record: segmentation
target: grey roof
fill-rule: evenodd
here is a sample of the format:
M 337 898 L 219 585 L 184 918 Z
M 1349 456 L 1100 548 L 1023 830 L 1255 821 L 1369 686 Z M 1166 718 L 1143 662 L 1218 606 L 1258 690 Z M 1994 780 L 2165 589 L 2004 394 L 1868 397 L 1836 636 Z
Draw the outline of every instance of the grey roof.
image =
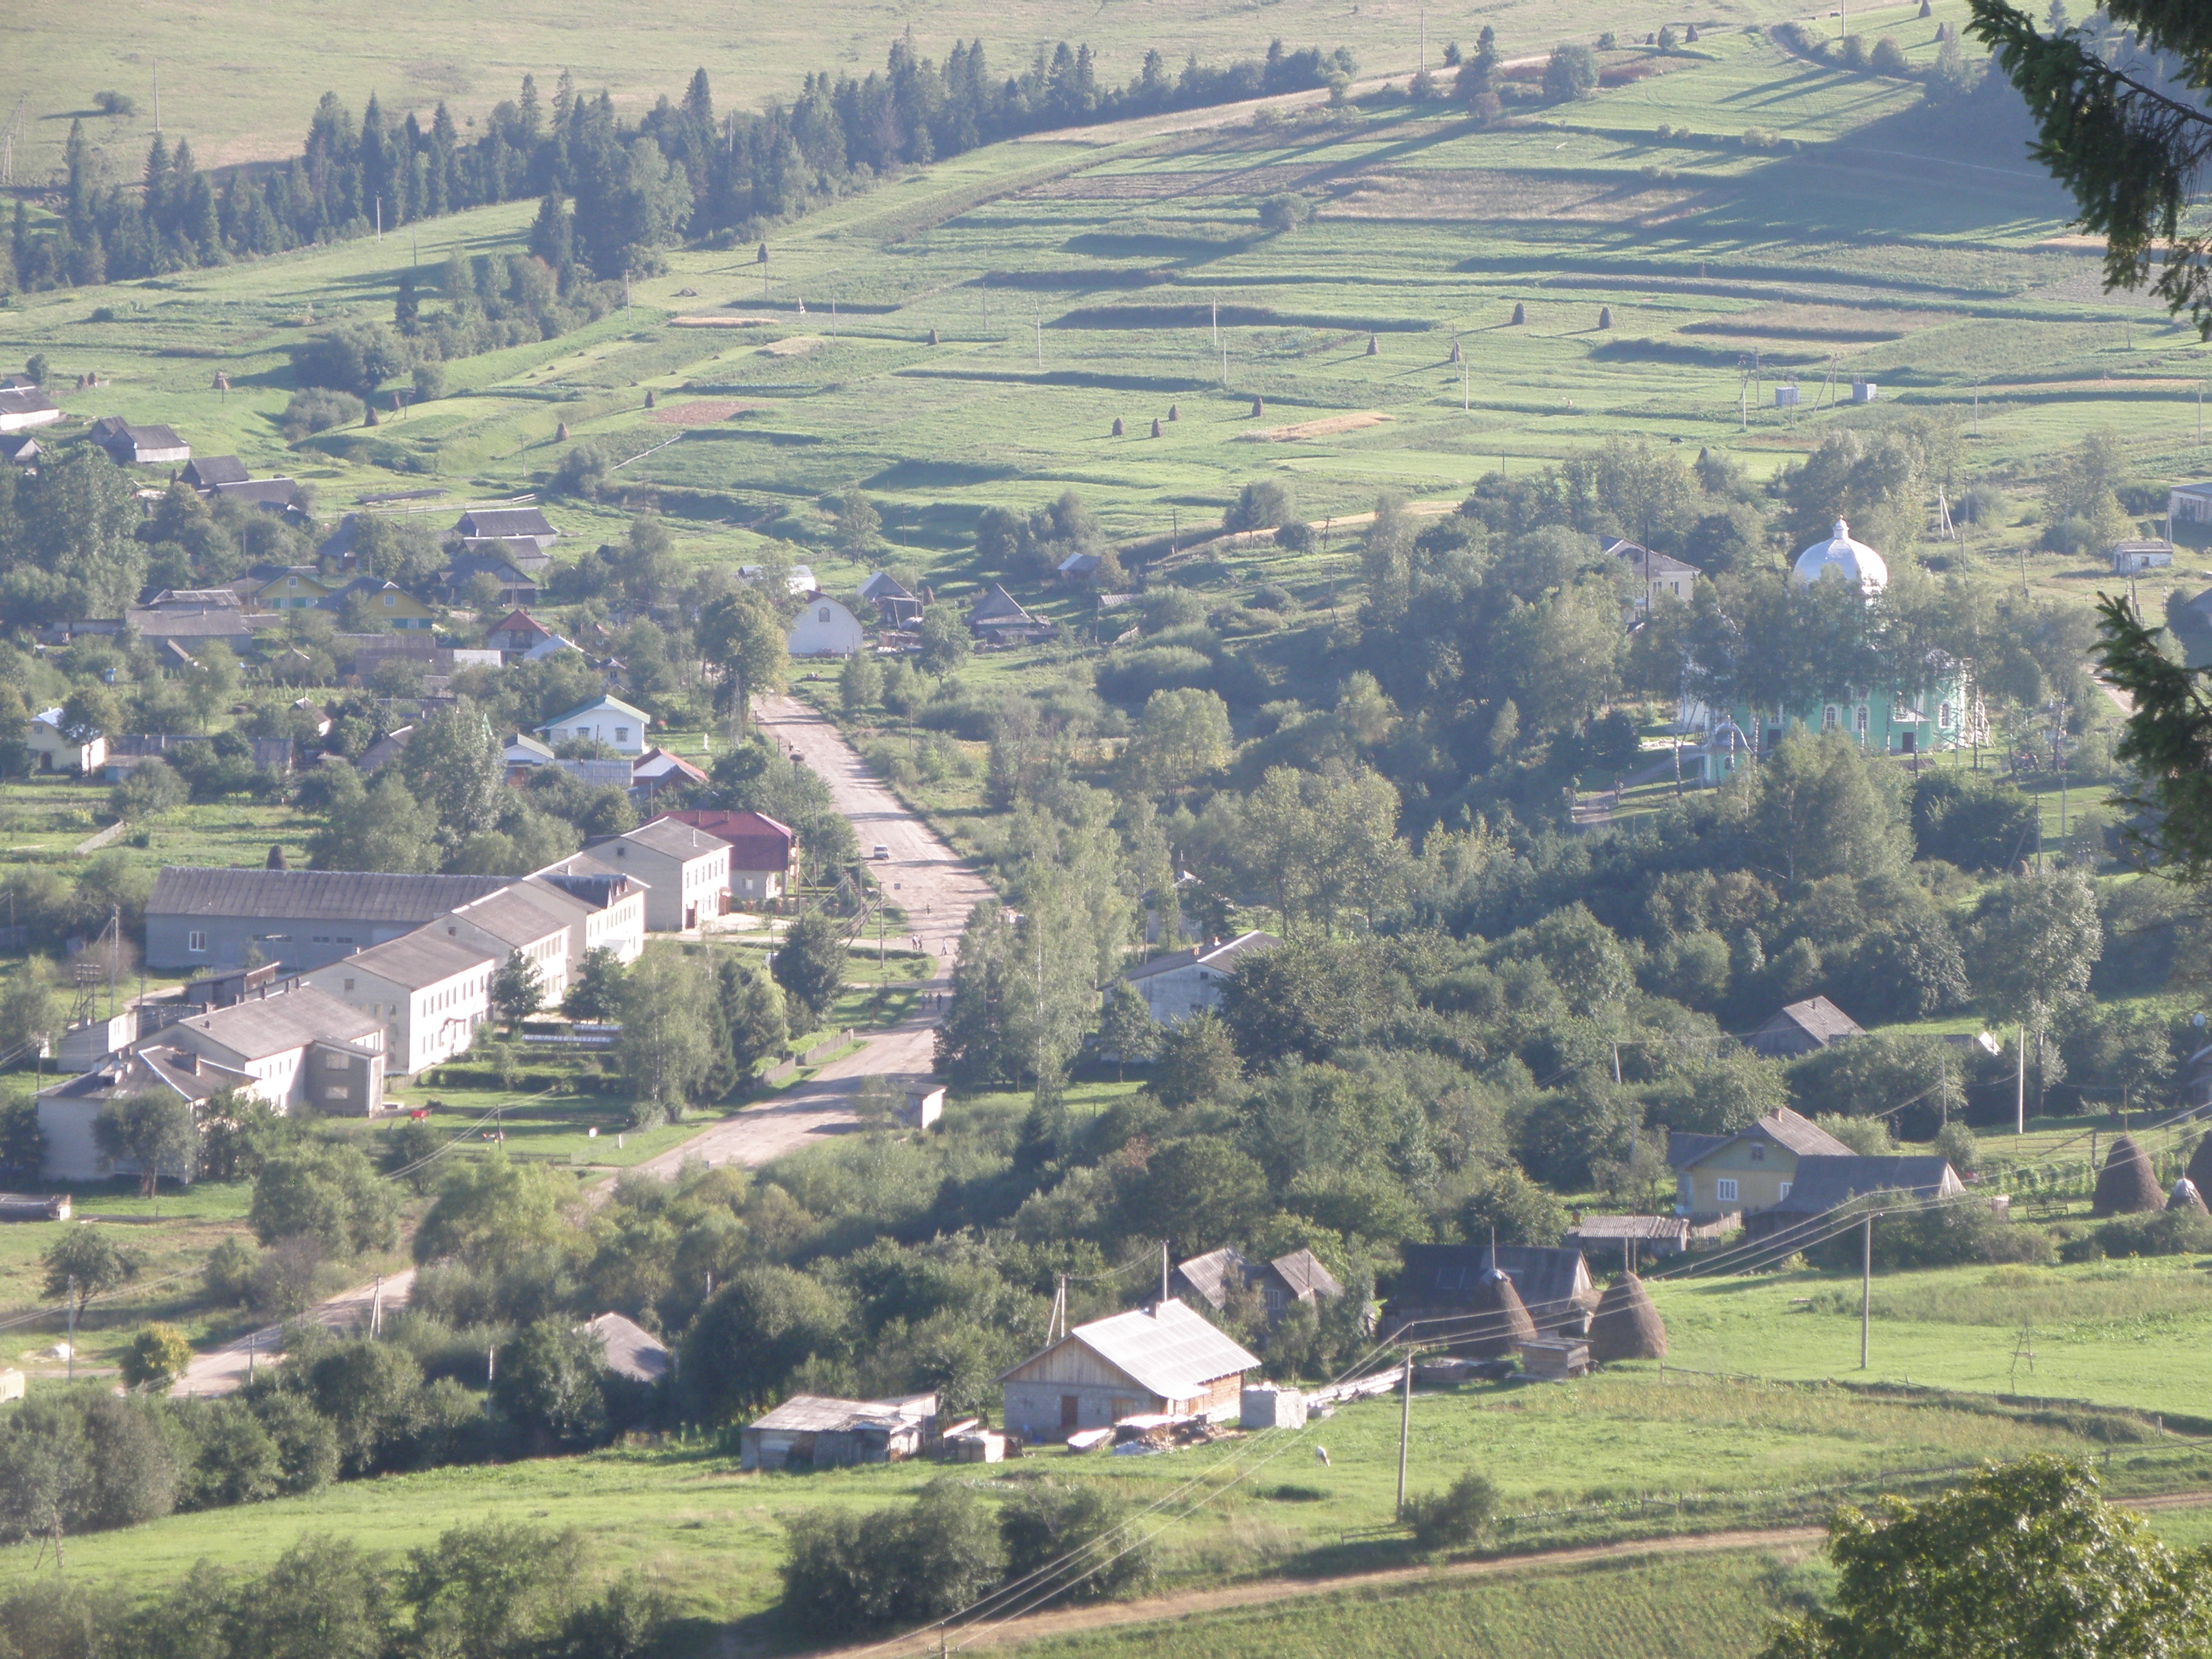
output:
M 1680 1240 L 1686 1237 L 1691 1224 L 1684 1216 L 1632 1215 L 1588 1215 L 1568 1230 L 1566 1237 L 1589 1242 L 1639 1240 Z
M 968 618 L 970 624 L 1033 624 L 1036 619 L 1012 598 L 1001 584 L 992 583 L 971 607 Z
M 1794 1026 L 1823 1047 L 1844 1038 L 1865 1034 L 1863 1027 L 1824 996 L 1816 996 L 1784 1006 L 1761 1028 L 1760 1034 Z
M 240 610 L 212 606 L 204 610 L 168 609 L 134 609 L 126 612 L 125 620 L 143 639 L 155 640 L 172 638 L 249 640 L 254 629 Z
M 1802 1158 L 1820 1156 L 1848 1156 L 1852 1151 L 1848 1146 L 1790 1109 L 1782 1108 L 1729 1135 L 1676 1133 L 1670 1135 L 1668 1153 L 1668 1164 L 1676 1169 L 1686 1168 L 1733 1141 L 1754 1137 L 1774 1142 Z
M 1211 1383 L 1224 1376 L 1260 1368 L 1261 1361 L 1194 1312 L 1171 1298 L 1150 1310 L 1134 1310 L 1075 1328 L 1064 1340 L 1078 1343 L 1163 1399 L 1186 1399 L 1203 1392 Z
M 915 1423 L 936 1413 L 936 1395 L 928 1395 L 884 1401 L 860 1401 L 801 1394 L 795 1395 L 746 1426 L 751 1429 L 817 1433 L 844 1431 L 864 1427 L 896 1427 Z
M 110 1058 L 97 1067 L 40 1091 L 40 1099 L 108 1100 L 162 1089 L 196 1104 L 216 1093 L 253 1080 L 248 1073 L 227 1068 L 155 1039 L 136 1050 Z
M 111 444 L 118 440 L 127 443 L 134 450 L 159 450 L 189 448 L 183 439 L 169 426 L 160 424 L 139 424 L 122 422 L 113 433 Z
M 243 600 L 235 589 L 229 587 L 215 587 L 204 589 L 165 589 L 157 593 L 144 609 L 194 611 L 218 610 L 238 611 L 243 608 Z
M 1343 1287 L 1310 1249 L 1302 1248 L 1267 1263 L 1293 1296 L 1301 1300 L 1332 1298 L 1342 1294 Z
M 577 904 L 555 890 L 534 889 L 517 884 L 456 908 L 447 917 L 426 925 L 451 935 L 452 919 L 459 918 L 518 949 L 567 929 L 574 921 Z
M 1281 942 L 1276 936 L 1254 930 L 1228 940 L 1171 952 L 1152 959 L 1124 973 L 1122 979 L 1133 981 L 1194 965 L 1211 968 L 1222 972 L 1232 971 L 1239 957 L 1247 951 L 1268 950 Z
M 620 856 L 619 848 L 611 843 L 628 842 L 676 860 L 688 860 L 728 850 L 730 844 L 717 836 L 674 819 L 660 818 L 617 837 L 587 843 L 587 848 L 603 858 Z
M 215 485 L 212 492 L 217 499 L 242 501 L 250 504 L 282 508 L 294 505 L 299 498 L 300 486 L 295 479 L 282 477 L 254 480 L 228 481 Z
M 600 1342 L 609 1370 L 634 1382 L 656 1382 L 667 1375 L 673 1364 L 673 1353 L 663 1342 L 623 1316 L 609 1311 L 588 1322 L 583 1328 Z
M 186 464 L 183 477 L 196 488 L 207 489 L 228 483 L 243 483 L 250 477 L 250 472 L 242 461 L 235 455 L 199 457 Z
M 250 1060 L 280 1053 L 314 1042 L 350 1044 L 380 1034 L 382 1022 L 313 987 L 301 986 L 276 995 L 251 999 L 204 1014 L 190 1017 L 165 1030 L 186 1029 L 198 1031 Z
M 1820 1215 L 1836 1208 L 1858 1195 L 1881 1191 L 1900 1191 L 1923 1195 L 1941 1195 L 1962 1189 L 1963 1184 L 1943 1157 L 1935 1155 L 1869 1156 L 1854 1155 L 1819 1155 L 1800 1158 L 1789 1194 L 1767 1210 L 1766 1214 Z
M 0 386 L 0 413 L 23 414 L 41 414 L 58 410 L 58 406 L 36 386 Z
M 871 574 L 863 583 L 859 591 L 859 596 L 863 601 L 874 602 L 884 599 L 914 599 L 915 596 L 886 571 L 878 571 Z
M 0 458 L 27 466 L 34 462 L 42 452 L 41 447 L 27 432 L 0 434 Z
M 496 959 L 494 953 L 425 927 L 401 937 L 363 950 L 317 971 L 326 975 L 342 970 L 367 972 L 410 992 L 437 984 Z
M 1234 1247 L 1225 1246 L 1177 1264 L 1176 1271 L 1192 1291 L 1217 1310 L 1222 1309 L 1231 1290 L 1240 1288 L 1249 1274 L 1249 1263 Z
M 524 574 L 538 575 L 552 569 L 555 562 L 551 555 L 542 550 L 533 539 L 525 537 L 481 537 L 465 538 L 460 544 L 464 554 L 495 557 L 505 561 Z
M 537 507 L 472 510 L 463 514 L 453 527 L 457 534 L 468 538 L 501 539 L 513 537 L 556 536 L 557 532 Z
M 459 905 L 509 885 L 510 877 L 166 866 L 160 872 L 146 908 L 149 915 L 422 924 Z
M 1473 1301 L 1484 1275 L 1494 1268 L 1504 1271 L 1534 1319 L 1556 1318 L 1587 1285 L 1587 1269 L 1582 1252 L 1576 1249 L 1508 1245 L 1408 1245 L 1402 1246 L 1405 1267 L 1391 1300 L 1398 1307 L 1466 1305 Z
M 1702 574 L 1700 568 L 1663 552 L 1657 552 L 1628 540 L 1615 540 L 1605 549 L 1606 554 L 1626 559 L 1639 577 L 1684 574 L 1694 575 Z

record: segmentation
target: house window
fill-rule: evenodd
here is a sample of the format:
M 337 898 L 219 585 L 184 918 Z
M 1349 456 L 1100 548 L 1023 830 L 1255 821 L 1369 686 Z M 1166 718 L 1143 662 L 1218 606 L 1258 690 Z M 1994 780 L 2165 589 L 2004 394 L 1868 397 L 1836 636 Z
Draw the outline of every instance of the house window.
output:
M 332 1100 L 346 1100 L 349 1098 L 350 1091 L 348 1086 L 340 1085 L 326 1085 L 324 1091 L 324 1098 Z
M 818 612 L 818 621 L 823 623 L 828 623 L 830 620 L 830 611 L 826 607 L 822 607 Z
M 1939 727 L 1948 728 L 1952 725 L 1951 712 L 1951 706 L 1948 702 L 1939 705 L 1938 721 Z
M 289 589 L 297 589 L 300 586 L 300 579 L 296 575 L 287 578 L 287 586 Z
M 1857 732 L 1863 737 L 1869 731 L 1869 710 L 1868 706 L 1861 705 L 1856 708 L 1856 725 Z
M 1793 1183 L 1786 1180 L 1778 1183 L 1778 1198 L 1786 1200 L 1790 1195 L 1792 1189 Z
M 1748 1147 L 1752 1162 L 1764 1162 L 1765 1148 L 1764 1145 L 1754 1142 Z
M 395 604 L 395 596 L 386 593 L 383 598 L 383 604 L 386 608 L 393 607 Z
M 615 728 L 616 735 L 617 743 L 626 742 L 629 739 L 629 727 L 618 726 Z
M 356 988 L 356 981 L 352 978 L 346 978 L 343 981 L 343 988 L 345 992 L 349 994 L 354 992 Z
M 344 1070 L 348 1063 L 346 1057 L 335 1054 L 327 1054 L 325 1057 L 325 1070 Z
M 207 950 L 205 932 L 199 930 L 192 930 L 187 933 L 187 951 L 195 953 L 203 953 Z
M 1721 1202 L 1735 1202 L 1738 1195 L 1738 1183 L 1734 1178 L 1722 1178 L 1716 1181 L 1716 1200 Z
M 1824 731 L 1835 731 L 1839 726 L 1839 711 L 1833 706 L 1826 706 L 1823 710 L 1822 725 Z

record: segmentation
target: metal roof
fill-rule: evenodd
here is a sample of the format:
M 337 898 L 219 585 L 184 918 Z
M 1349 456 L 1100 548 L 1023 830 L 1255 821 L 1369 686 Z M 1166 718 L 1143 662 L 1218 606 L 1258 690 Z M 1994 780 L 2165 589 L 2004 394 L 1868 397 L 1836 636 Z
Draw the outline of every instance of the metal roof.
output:
M 729 843 L 718 836 L 687 823 L 660 818 L 617 837 L 589 843 L 586 849 L 605 855 L 611 843 L 629 843 L 665 856 L 684 861 L 728 851 Z
M 553 889 L 518 884 L 454 908 L 447 916 L 426 925 L 427 928 L 453 938 L 453 919 L 458 918 L 517 948 L 538 942 L 572 926 L 577 910 L 587 908 Z
M 623 1316 L 609 1311 L 586 1322 L 584 1329 L 600 1342 L 609 1370 L 631 1381 L 654 1383 L 668 1374 L 673 1364 L 673 1354 L 665 1344 Z
M 1073 1328 L 1064 1340 L 1079 1343 L 1164 1400 L 1188 1399 L 1205 1391 L 1212 1382 L 1226 1376 L 1258 1369 L 1262 1362 L 1179 1301 L 1171 1298 L 1152 1309 L 1130 1311 Z
M 1218 1310 L 1232 1290 L 1241 1287 L 1249 1274 L 1249 1262 L 1232 1246 L 1225 1246 L 1177 1264 L 1176 1271 L 1194 1291 Z
M 1674 1169 L 1686 1169 L 1736 1140 L 1754 1136 L 1777 1144 L 1801 1158 L 1850 1155 L 1850 1147 L 1790 1109 L 1782 1108 L 1730 1135 L 1675 1133 L 1669 1136 L 1667 1161 Z
M 317 1042 L 350 1044 L 381 1033 L 382 1022 L 313 987 L 301 986 L 276 995 L 254 998 L 204 1014 L 190 1017 L 162 1030 L 197 1030 L 251 1060 Z
M 1789 1194 L 1770 1207 L 1767 1213 L 1819 1215 L 1835 1209 L 1859 1194 L 1890 1190 L 1937 1197 L 1962 1190 L 1964 1186 L 1944 1157 L 1931 1155 L 1894 1156 L 1819 1155 L 1800 1158 Z
M 933 1394 L 884 1401 L 861 1401 L 797 1394 L 747 1426 L 751 1429 L 816 1433 L 844 1431 L 860 1427 L 895 1427 L 915 1423 L 936 1413 L 937 1396 Z
M 146 908 L 149 915 L 422 924 L 465 902 L 509 886 L 511 877 L 166 866 L 160 872 Z
M 496 960 L 494 953 L 426 928 L 346 957 L 316 971 L 325 975 L 341 970 L 369 974 L 411 992 L 426 988 Z
M 470 539 L 501 539 L 520 536 L 555 536 L 557 532 L 538 507 L 477 509 L 465 513 L 453 526 L 455 532 Z
M 1239 956 L 1249 951 L 1270 949 L 1281 942 L 1276 936 L 1253 930 L 1225 942 L 1217 942 L 1203 947 L 1189 948 L 1156 957 L 1126 972 L 1122 976 L 1125 981 L 1133 981 L 1191 966 L 1209 967 L 1223 972 L 1231 971 Z
M 1785 1024 L 1805 1032 L 1824 1047 L 1838 1040 L 1864 1034 L 1863 1028 L 1825 996 L 1815 996 L 1784 1006 L 1762 1030 L 1771 1030 Z
M 1394 1307 L 1464 1304 L 1474 1297 L 1481 1279 L 1493 1270 L 1504 1271 L 1531 1316 L 1556 1316 L 1589 1284 L 1583 1255 L 1579 1249 L 1509 1245 L 1407 1245 L 1401 1247 L 1406 1266 L 1391 1300 Z
M 1588 1242 L 1610 1240 L 1680 1240 L 1686 1237 L 1691 1223 L 1684 1217 L 1631 1214 L 1624 1215 L 1588 1215 L 1568 1230 L 1567 1236 Z

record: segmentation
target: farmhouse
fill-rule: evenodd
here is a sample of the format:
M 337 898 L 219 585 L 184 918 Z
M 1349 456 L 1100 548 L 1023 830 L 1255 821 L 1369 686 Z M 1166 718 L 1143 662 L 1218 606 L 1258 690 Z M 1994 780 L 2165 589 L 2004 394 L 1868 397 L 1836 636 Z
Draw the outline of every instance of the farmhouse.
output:
M 1160 956 L 1125 972 L 1121 977 L 1143 998 L 1155 1022 L 1173 1025 L 1200 1012 L 1219 1007 L 1224 983 L 1247 953 L 1268 950 L 1280 942 L 1276 937 L 1256 930 L 1224 942 L 1220 940 Z
M 1877 1192 L 1899 1192 L 1923 1199 L 1946 1198 L 1966 1191 L 1963 1182 L 1944 1158 L 1932 1155 L 1869 1156 L 1844 1154 L 1801 1157 L 1788 1191 L 1776 1203 L 1746 1218 L 1746 1233 L 1752 1237 L 1782 1236 L 1811 1224 L 1856 1197 Z
M 453 533 L 465 542 L 478 540 L 527 540 L 541 552 L 548 550 L 560 534 L 536 507 L 476 509 L 464 513 L 453 526 Z
M 529 615 L 526 610 L 517 608 L 487 632 L 486 640 L 488 646 L 506 653 L 526 653 L 537 646 L 558 637 L 551 630 Z
M 662 815 L 650 823 L 670 821 L 689 824 L 731 844 L 729 890 L 733 900 L 766 901 L 783 897 L 793 878 L 798 850 L 796 831 L 762 813 L 748 810 L 687 809 Z
M 1267 1262 L 1254 1265 L 1233 1247 L 1225 1246 L 1177 1265 L 1173 1283 L 1180 1292 L 1198 1297 L 1219 1312 L 1237 1290 L 1248 1288 L 1259 1293 L 1270 1326 L 1279 1322 L 1293 1305 L 1300 1304 L 1317 1308 L 1320 1303 L 1342 1294 L 1343 1287 L 1309 1249 L 1302 1249 Z
M 386 1051 L 395 1069 L 413 1074 L 467 1049 L 476 1028 L 489 1018 L 489 982 L 504 959 L 503 954 L 425 927 L 305 975 L 306 983 L 378 1018 L 387 1030 Z
M 470 546 L 495 550 L 490 551 L 465 550 L 455 555 L 441 580 L 454 599 L 465 599 L 478 574 L 489 576 L 495 588 L 497 602 L 515 608 L 538 599 L 542 588 L 536 578 L 518 568 L 506 550 L 512 544 L 503 542 L 478 542 Z M 518 544 L 534 547 L 534 544 L 526 542 Z
M 787 635 L 787 653 L 793 658 L 848 657 L 866 647 L 865 631 L 857 618 L 838 601 L 815 594 Z
M 924 608 L 923 601 L 887 572 L 880 571 L 872 574 L 858 590 L 862 603 L 875 606 L 883 626 L 896 629 L 906 628 L 919 619 Z
M 1692 601 L 1695 581 L 1702 573 L 1698 568 L 1667 554 L 1656 552 L 1632 541 L 1614 540 L 1605 549 L 1606 554 L 1628 561 L 1633 587 L 1632 604 L 1640 612 L 1663 594 L 1686 605 Z
M 193 490 L 204 492 L 211 490 L 220 484 L 242 483 L 251 478 L 250 471 L 237 456 L 203 457 L 188 462 L 179 474 L 179 481 Z
M 971 607 L 967 619 L 970 632 L 989 641 L 1006 643 L 1050 635 L 1054 625 L 1028 612 L 1000 584 L 992 583 Z
M 548 742 L 557 746 L 568 741 L 592 739 L 607 744 L 623 755 L 633 758 L 643 753 L 648 745 L 644 736 L 651 719 L 645 712 L 611 696 L 601 696 L 567 711 L 535 730 Z
M 34 714 L 26 729 L 25 743 L 33 757 L 33 766 L 40 772 L 72 771 L 88 776 L 101 769 L 106 759 L 106 738 L 97 732 L 80 744 L 63 732 L 63 709 L 58 705 Z
M 1863 1028 L 1824 996 L 1817 996 L 1786 1006 L 1746 1039 L 1752 1048 L 1767 1058 L 1787 1059 L 1822 1049 L 1847 1038 L 1866 1035 Z
M 316 567 L 295 567 L 265 574 L 253 595 L 258 608 L 272 611 L 321 609 L 333 590 L 323 579 Z
M 392 629 L 428 632 L 434 628 L 434 615 L 427 605 L 391 582 L 364 574 L 326 593 L 319 608 L 333 611 L 342 610 L 351 601 L 358 604 L 366 616 L 374 617 Z
M 1001 1376 L 1005 1428 L 1033 1442 L 1064 1440 L 1070 1432 L 1109 1425 L 1135 1415 L 1199 1416 L 1222 1422 L 1239 1416 L 1243 1376 L 1261 1362 L 1180 1302 L 1170 1297 L 1149 1310 L 1130 1311 L 1084 1325 Z
M 25 434 L 0 432 L 0 458 L 28 471 L 35 471 L 37 463 L 43 451 L 35 441 Z
M 158 875 L 146 911 L 146 962 L 151 970 L 173 972 L 244 966 L 251 951 L 289 973 L 304 973 L 368 947 L 403 936 L 455 907 L 509 885 L 506 877 L 167 866 Z
M 12 434 L 57 422 L 62 419 L 64 413 L 37 386 L 13 384 L 0 387 L 0 433 Z
M 935 1437 L 939 1397 L 933 1393 L 882 1401 L 860 1401 L 805 1395 L 795 1395 L 740 1431 L 740 1470 L 826 1468 L 900 1461 L 920 1455 Z
M 106 417 L 94 424 L 90 430 L 91 441 L 118 465 L 178 465 L 191 460 L 191 448 L 173 428 L 164 425 L 132 425 L 116 417 Z
M 646 927 L 655 932 L 684 932 L 724 913 L 728 899 L 730 844 L 690 825 L 667 820 L 658 820 L 626 834 L 588 842 L 586 850 L 600 865 L 633 874 L 647 886 Z
M 1803 1158 L 1852 1157 L 1851 1148 L 1795 1111 L 1784 1108 L 1729 1135 L 1674 1133 L 1668 1139 L 1668 1161 L 1678 1174 L 1677 1214 L 1708 1219 L 1736 1211 L 1747 1218 L 1790 1197 Z
M 1586 1261 L 1579 1249 L 1517 1246 L 1407 1244 L 1402 1247 L 1405 1267 L 1384 1309 L 1385 1330 L 1429 1319 L 1467 1322 L 1477 1338 L 1497 1334 L 1474 1326 L 1492 1316 L 1495 1302 L 1486 1284 L 1486 1275 L 1502 1272 L 1539 1334 L 1580 1329 L 1596 1297 Z

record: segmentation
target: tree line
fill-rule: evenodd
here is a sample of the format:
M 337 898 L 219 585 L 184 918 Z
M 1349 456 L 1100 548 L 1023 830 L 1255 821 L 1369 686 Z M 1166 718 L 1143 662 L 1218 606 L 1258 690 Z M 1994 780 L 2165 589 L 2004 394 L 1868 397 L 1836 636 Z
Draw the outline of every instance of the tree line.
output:
M 862 77 L 810 73 L 795 95 L 757 112 L 717 112 L 703 67 L 675 102 L 665 95 L 637 122 L 621 120 L 608 94 L 584 95 L 564 70 L 549 102 L 531 75 L 466 137 L 442 100 L 426 124 L 416 111 L 395 118 L 374 94 L 358 122 L 333 92 L 319 100 L 301 153 L 279 167 L 230 169 L 218 185 L 200 169 L 187 142 L 155 138 L 138 179 L 106 182 L 82 120 L 73 121 L 65 149 L 67 195 L 58 226 L 35 232 L 20 202 L 0 270 L 0 289 L 85 286 L 202 266 L 359 235 L 500 202 L 544 198 L 538 250 L 558 271 L 567 253 L 602 279 L 652 269 L 657 251 L 682 237 L 751 240 L 770 225 L 888 174 L 1022 134 L 1087 120 L 1110 120 L 1319 87 L 1357 70 L 1349 52 L 1268 46 L 1265 58 L 1202 66 L 1193 55 L 1178 68 L 1153 49 L 1126 85 L 1102 83 L 1091 48 L 1061 42 L 1011 74 L 994 72 L 981 40 L 957 42 L 941 62 L 918 55 L 910 33 L 890 46 L 884 68 Z

